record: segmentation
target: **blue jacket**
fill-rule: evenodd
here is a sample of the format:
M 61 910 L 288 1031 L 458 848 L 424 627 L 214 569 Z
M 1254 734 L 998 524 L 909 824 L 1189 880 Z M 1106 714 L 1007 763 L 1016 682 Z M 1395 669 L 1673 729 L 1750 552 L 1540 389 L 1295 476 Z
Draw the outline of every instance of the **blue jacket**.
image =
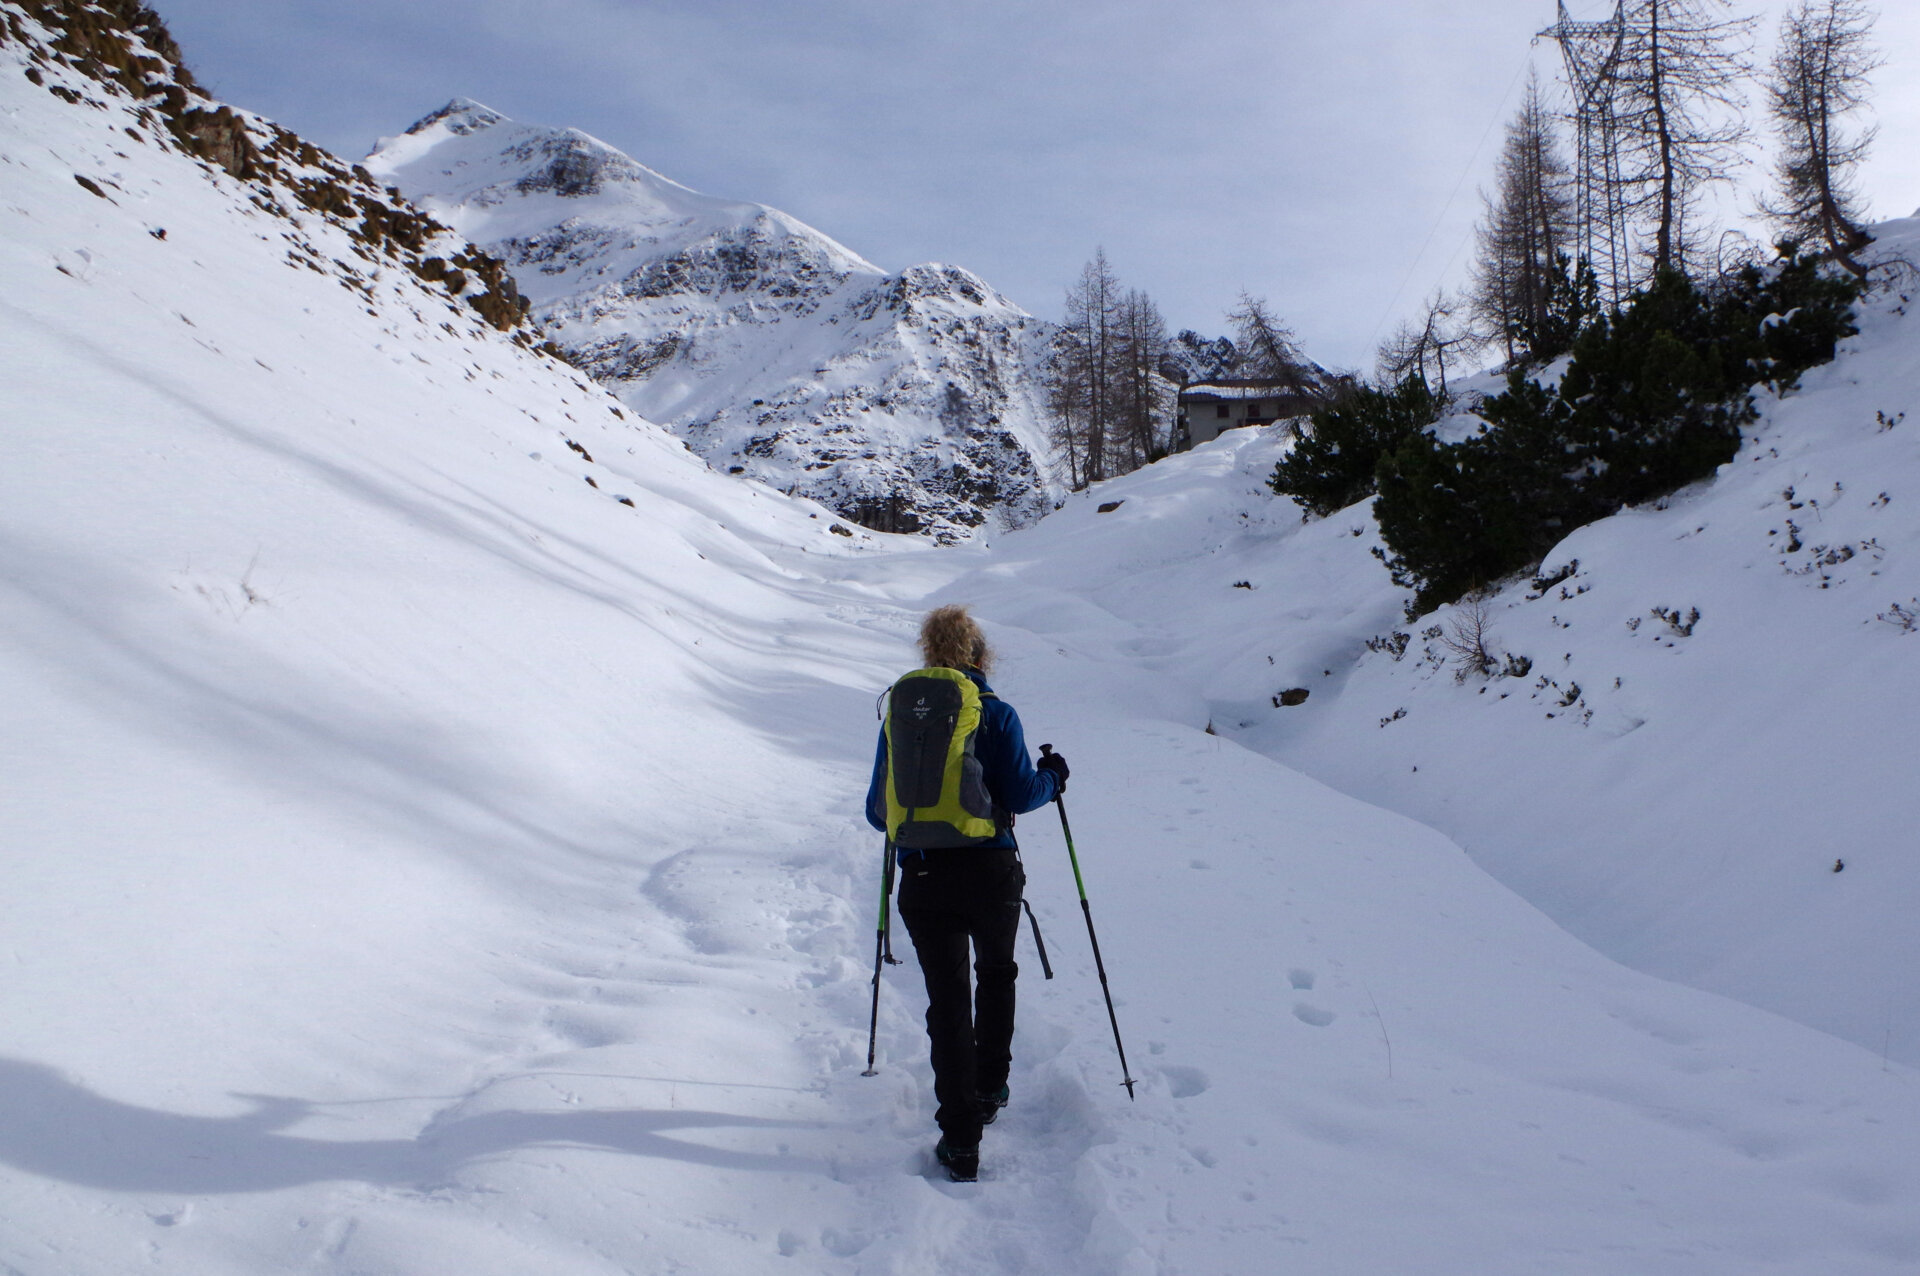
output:
M 966 674 L 982 692 L 982 721 L 975 738 L 975 755 L 981 764 L 986 787 L 998 807 L 1012 814 L 1027 813 L 1048 804 L 1058 795 L 1058 782 L 1052 773 L 1035 768 L 1028 755 L 1021 724 L 1015 709 L 995 696 L 979 671 L 967 670 Z M 867 820 L 876 830 L 886 831 L 886 732 L 881 727 L 866 805 Z M 983 847 L 1014 847 L 1016 843 L 1009 827 Z

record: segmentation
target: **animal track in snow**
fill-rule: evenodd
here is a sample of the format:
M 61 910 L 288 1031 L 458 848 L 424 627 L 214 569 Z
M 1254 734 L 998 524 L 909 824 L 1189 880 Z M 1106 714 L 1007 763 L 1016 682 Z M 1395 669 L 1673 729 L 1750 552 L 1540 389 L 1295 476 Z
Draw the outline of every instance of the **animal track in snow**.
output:
M 1294 968 L 1289 971 L 1288 978 L 1291 986 L 1294 990 L 1303 991 L 1311 990 L 1315 986 L 1316 978 L 1315 972 L 1300 968 Z
M 837 1257 L 849 1258 L 858 1254 L 872 1243 L 872 1238 L 864 1232 L 857 1229 L 845 1230 L 830 1227 L 822 1231 L 820 1241 L 822 1248 Z
M 617 1017 L 575 1009 L 554 1008 L 547 1011 L 543 1018 L 544 1025 L 551 1034 L 570 1047 L 588 1049 L 620 1044 L 630 1039 L 630 1034 Z
M 1210 1078 L 1201 1069 L 1180 1065 L 1166 1065 L 1161 1068 L 1162 1075 L 1167 1079 L 1171 1096 L 1177 1099 L 1194 1097 L 1208 1090 L 1211 1085 Z
M 1331 1025 L 1336 1017 L 1335 1012 L 1316 1007 L 1304 1002 L 1297 1002 L 1293 1010 L 1294 1016 L 1302 1022 L 1315 1027 L 1325 1027 Z

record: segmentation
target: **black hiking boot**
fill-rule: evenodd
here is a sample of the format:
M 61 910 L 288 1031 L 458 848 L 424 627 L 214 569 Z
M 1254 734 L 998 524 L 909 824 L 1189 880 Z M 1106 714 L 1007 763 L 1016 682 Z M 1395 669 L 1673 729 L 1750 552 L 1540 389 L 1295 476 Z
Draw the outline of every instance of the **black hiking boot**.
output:
M 1008 1104 L 1010 1097 L 1010 1088 L 1004 1084 L 994 1094 L 977 1096 L 976 1101 L 982 1125 L 990 1125 L 995 1121 L 1001 1109 Z
M 957 1182 L 975 1182 L 978 1176 L 979 1156 L 978 1147 L 966 1148 L 951 1147 L 943 1136 L 935 1150 L 938 1162 L 947 1168 L 951 1180 Z

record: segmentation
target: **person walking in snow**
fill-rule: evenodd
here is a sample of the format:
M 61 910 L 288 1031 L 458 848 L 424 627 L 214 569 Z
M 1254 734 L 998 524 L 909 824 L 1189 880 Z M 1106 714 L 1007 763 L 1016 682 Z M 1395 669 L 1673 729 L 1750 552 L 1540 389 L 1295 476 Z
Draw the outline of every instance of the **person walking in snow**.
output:
M 926 668 L 905 676 L 890 691 L 866 803 L 868 822 L 889 835 L 900 881 L 897 910 L 911 937 L 928 992 L 927 1025 L 941 1138 L 935 1154 L 956 1182 L 977 1178 L 981 1132 L 1007 1102 L 1018 968 L 1013 955 L 1026 879 L 1013 833 L 1014 816 L 1041 808 L 1063 792 L 1069 769 L 1059 753 L 1049 753 L 1036 767 L 1028 755 L 1018 714 L 985 681 L 993 655 L 980 628 L 964 606 L 948 605 L 927 614 L 918 637 Z M 969 987 L 969 947 L 977 984 Z

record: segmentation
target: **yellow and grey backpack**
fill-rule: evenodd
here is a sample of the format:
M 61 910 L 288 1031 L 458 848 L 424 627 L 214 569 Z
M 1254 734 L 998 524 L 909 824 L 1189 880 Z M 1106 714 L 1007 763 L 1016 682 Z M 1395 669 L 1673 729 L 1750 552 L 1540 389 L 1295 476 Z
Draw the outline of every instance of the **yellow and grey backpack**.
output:
M 888 836 L 896 847 L 914 849 L 978 846 L 992 840 L 1000 831 L 997 813 L 985 784 L 982 766 L 975 755 L 975 743 L 982 720 L 982 692 L 966 674 L 950 668 L 925 668 L 905 675 L 883 696 L 887 755 L 886 807 Z

